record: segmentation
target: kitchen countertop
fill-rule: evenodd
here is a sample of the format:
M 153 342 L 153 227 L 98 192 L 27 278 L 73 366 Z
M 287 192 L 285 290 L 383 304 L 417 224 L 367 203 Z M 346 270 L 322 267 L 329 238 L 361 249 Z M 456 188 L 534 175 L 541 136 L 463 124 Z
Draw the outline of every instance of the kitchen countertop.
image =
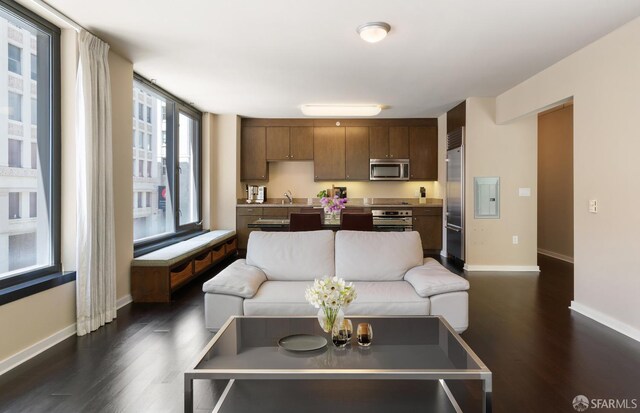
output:
M 379 207 L 418 208 L 439 208 L 443 206 L 443 199 L 431 198 L 427 198 L 426 203 L 420 204 L 418 198 L 374 198 L 373 202 L 365 203 L 362 198 L 350 198 L 345 207 L 363 207 L 372 208 Z M 263 207 L 267 208 L 274 207 L 290 207 L 294 208 L 309 207 L 320 207 L 320 203 L 316 197 L 312 205 L 307 204 L 307 198 L 294 198 L 294 203 L 289 203 L 285 198 L 268 198 L 266 202 L 261 204 L 255 203 L 247 204 L 244 198 L 237 201 L 237 207 Z

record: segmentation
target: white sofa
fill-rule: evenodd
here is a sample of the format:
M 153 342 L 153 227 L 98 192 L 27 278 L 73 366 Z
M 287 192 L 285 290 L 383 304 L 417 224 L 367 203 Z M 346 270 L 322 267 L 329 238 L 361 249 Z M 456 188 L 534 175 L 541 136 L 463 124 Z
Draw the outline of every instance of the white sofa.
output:
M 345 315 L 442 315 L 458 333 L 468 328 L 468 280 L 450 272 L 432 258 L 424 258 L 419 234 L 415 232 L 372 232 L 323 230 L 308 232 L 251 232 L 248 243 L 247 257 L 236 261 L 204 284 L 206 328 L 216 332 L 231 315 L 315 315 L 319 311 L 306 302 L 303 291 L 317 278 L 336 275 L 354 283 L 358 298 L 345 311 Z

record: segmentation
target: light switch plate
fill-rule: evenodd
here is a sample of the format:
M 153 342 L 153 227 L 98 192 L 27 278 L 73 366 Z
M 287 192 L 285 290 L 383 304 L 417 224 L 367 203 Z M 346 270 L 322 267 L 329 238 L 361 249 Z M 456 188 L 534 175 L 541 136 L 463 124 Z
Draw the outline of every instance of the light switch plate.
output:
M 597 213 L 598 211 L 598 201 L 596 200 L 589 200 L 589 212 L 592 213 Z
M 530 197 L 531 195 L 531 189 L 529 188 L 519 188 L 519 196 L 524 197 Z

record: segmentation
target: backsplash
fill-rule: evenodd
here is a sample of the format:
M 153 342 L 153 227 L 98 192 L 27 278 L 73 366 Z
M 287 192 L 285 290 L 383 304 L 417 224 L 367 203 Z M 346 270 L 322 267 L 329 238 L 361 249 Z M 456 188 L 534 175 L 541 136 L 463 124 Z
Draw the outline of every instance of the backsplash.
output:
M 427 198 L 442 198 L 439 182 L 420 181 L 386 182 L 354 181 L 314 182 L 314 168 L 313 161 L 291 162 L 269 162 L 269 182 L 245 182 L 248 184 L 267 185 L 269 198 L 279 198 L 287 190 L 291 190 L 295 198 L 315 197 L 320 190 L 330 188 L 332 184 L 336 186 L 347 186 L 348 197 L 359 198 L 371 197 L 376 198 L 411 198 L 416 197 L 420 187 L 425 187 L 427 192 Z M 245 194 L 243 190 L 238 194 L 238 198 L 245 198 Z M 241 189 L 244 189 L 244 182 Z

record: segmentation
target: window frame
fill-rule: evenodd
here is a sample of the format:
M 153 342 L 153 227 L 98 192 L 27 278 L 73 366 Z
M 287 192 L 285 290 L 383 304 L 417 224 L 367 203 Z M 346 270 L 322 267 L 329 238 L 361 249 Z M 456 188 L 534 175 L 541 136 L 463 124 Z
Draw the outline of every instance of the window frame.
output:
M 134 72 L 132 88 L 136 82 L 165 99 L 166 114 L 165 116 L 167 136 L 165 145 L 167 150 L 166 158 L 167 178 L 173 209 L 173 218 L 174 228 L 173 232 L 159 234 L 134 241 L 134 256 L 139 256 L 144 253 L 150 252 L 202 232 L 202 160 L 201 156 L 202 140 L 202 113 L 194 107 L 167 91 Z M 178 121 L 180 112 L 192 117 L 194 122 L 195 143 L 194 148 L 195 175 L 197 195 L 197 205 L 198 221 L 183 225 L 179 225 L 179 195 L 178 140 L 179 132 Z M 172 165 L 173 172 L 168 171 Z M 170 137 L 168 131 L 172 132 Z
M 47 116 L 47 121 L 49 125 L 49 132 L 46 137 L 48 144 L 48 157 L 39 156 L 42 170 L 48 172 L 44 179 L 48 185 L 45 185 L 45 198 L 49 195 L 51 208 L 50 219 L 50 242 L 52 258 L 51 264 L 34 270 L 22 272 L 5 278 L 0 279 L 0 305 L 20 299 L 75 280 L 75 272 L 62 272 L 61 255 L 61 139 L 61 95 L 60 28 L 52 23 L 15 2 L 7 0 L 0 0 L 0 6 L 13 17 L 35 27 L 50 36 L 50 46 L 46 63 L 48 67 L 49 83 L 38 82 L 39 93 L 41 87 L 48 89 L 49 99 L 38 99 L 38 116 Z M 43 69 L 37 73 L 46 73 Z M 38 128 L 39 132 L 45 128 Z M 38 135 L 38 141 L 42 136 Z

